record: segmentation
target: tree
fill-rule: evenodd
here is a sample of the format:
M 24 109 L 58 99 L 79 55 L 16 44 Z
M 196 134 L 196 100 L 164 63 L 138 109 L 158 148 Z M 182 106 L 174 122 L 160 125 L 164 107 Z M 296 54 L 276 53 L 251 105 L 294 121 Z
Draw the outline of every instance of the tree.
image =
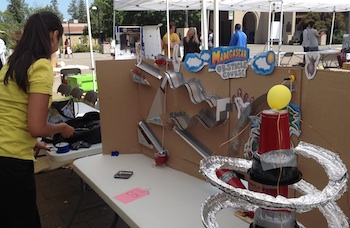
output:
M 29 13 L 28 10 L 28 5 L 23 1 L 25 0 L 10 0 L 9 3 L 8 7 L 7 5 L 7 10 L 11 15 L 12 19 L 17 23 L 17 25 L 23 26 L 25 23 Z
M 6 9 L 3 13 L 0 13 L 0 30 L 2 30 L 6 32 L 2 37 L 6 43 L 6 44 L 8 48 L 12 48 L 15 46 L 15 42 L 12 36 L 14 35 L 16 31 L 20 31 L 23 27 L 27 19 L 29 14 L 29 10 L 28 5 L 23 1 L 25 0 L 7 0 L 9 3 Z
M 78 9 L 76 0 L 72 0 L 68 7 L 67 13 L 68 11 L 68 13 L 71 17 L 71 19 L 78 19 L 79 17 L 79 11 Z
M 95 0 L 92 5 L 97 7 L 98 12 L 92 11 L 90 6 L 90 8 L 91 16 L 90 14 L 92 29 L 92 35 L 95 39 L 99 37 L 98 30 L 98 21 L 100 21 L 100 25 L 102 40 L 105 40 L 105 38 L 109 38 L 113 36 L 113 0 Z M 118 14 L 116 17 L 120 18 Z
M 63 15 L 59 10 L 58 4 L 57 0 L 51 0 L 51 2 L 49 8 L 51 9 L 50 11 L 54 12 L 61 20 L 63 19 Z
M 87 21 L 86 6 L 85 1 L 83 0 L 79 0 L 78 11 L 78 18 L 77 18 L 80 23 L 86 23 Z

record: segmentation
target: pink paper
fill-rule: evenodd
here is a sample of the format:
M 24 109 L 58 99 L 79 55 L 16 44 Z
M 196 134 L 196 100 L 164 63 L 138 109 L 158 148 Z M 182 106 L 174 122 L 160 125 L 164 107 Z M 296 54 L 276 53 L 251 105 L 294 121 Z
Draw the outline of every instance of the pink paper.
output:
M 142 188 L 135 188 L 114 197 L 114 198 L 119 201 L 125 203 L 125 204 L 133 201 L 143 197 L 149 194 L 149 191 L 141 189 Z

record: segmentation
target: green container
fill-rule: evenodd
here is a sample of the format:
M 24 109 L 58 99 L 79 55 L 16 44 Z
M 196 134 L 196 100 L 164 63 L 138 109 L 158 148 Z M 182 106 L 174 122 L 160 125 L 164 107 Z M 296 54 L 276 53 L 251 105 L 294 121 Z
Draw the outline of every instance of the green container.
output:
M 67 76 L 68 84 L 73 88 L 78 87 L 84 90 L 84 92 L 90 91 L 94 90 L 93 85 L 93 79 L 92 74 L 82 74 L 78 75 Z M 97 89 L 97 81 L 95 77 L 96 83 L 96 91 Z

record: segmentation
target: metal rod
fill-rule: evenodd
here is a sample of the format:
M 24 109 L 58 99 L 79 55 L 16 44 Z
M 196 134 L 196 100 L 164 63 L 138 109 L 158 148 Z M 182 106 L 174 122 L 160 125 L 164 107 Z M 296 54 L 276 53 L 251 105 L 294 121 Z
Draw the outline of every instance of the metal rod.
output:
M 163 152 L 164 150 L 163 146 L 158 139 L 146 122 L 142 120 L 142 121 L 139 122 L 139 125 L 149 139 L 153 145 L 157 150 L 159 152 Z

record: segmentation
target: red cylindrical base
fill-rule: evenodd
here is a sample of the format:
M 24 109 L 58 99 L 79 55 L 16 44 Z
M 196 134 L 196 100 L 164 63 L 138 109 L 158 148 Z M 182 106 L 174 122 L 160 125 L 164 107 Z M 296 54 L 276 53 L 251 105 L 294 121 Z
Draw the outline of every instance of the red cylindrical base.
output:
M 263 154 L 270 151 L 274 150 L 285 149 L 290 149 L 289 121 L 288 112 L 285 110 L 278 111 L 278 112 L 270 110 L 265 110 L 262 114 L 262 118 L 260 128 L 259 146 L 258 151 L 259 154 Z
M 287 164 L 282 164 L 280 160 L 280 167 L 266 169 L 266 158 L 274 154 L 271 151 L 290 152 L 290 144 L 289 121 L 288 110 L 265 110 L 262 115 L 260 130 L 259 144 L 258 153 L 253 156 L 252 168 L 248 172 L 251 179 L 262 184 L 274 186 L 280 186 L 289 185 L 295 183 L 301 179 L 301 174 L 298 169 Z M 273 158 L 275 163 L 279 162 L 277 157 Z

